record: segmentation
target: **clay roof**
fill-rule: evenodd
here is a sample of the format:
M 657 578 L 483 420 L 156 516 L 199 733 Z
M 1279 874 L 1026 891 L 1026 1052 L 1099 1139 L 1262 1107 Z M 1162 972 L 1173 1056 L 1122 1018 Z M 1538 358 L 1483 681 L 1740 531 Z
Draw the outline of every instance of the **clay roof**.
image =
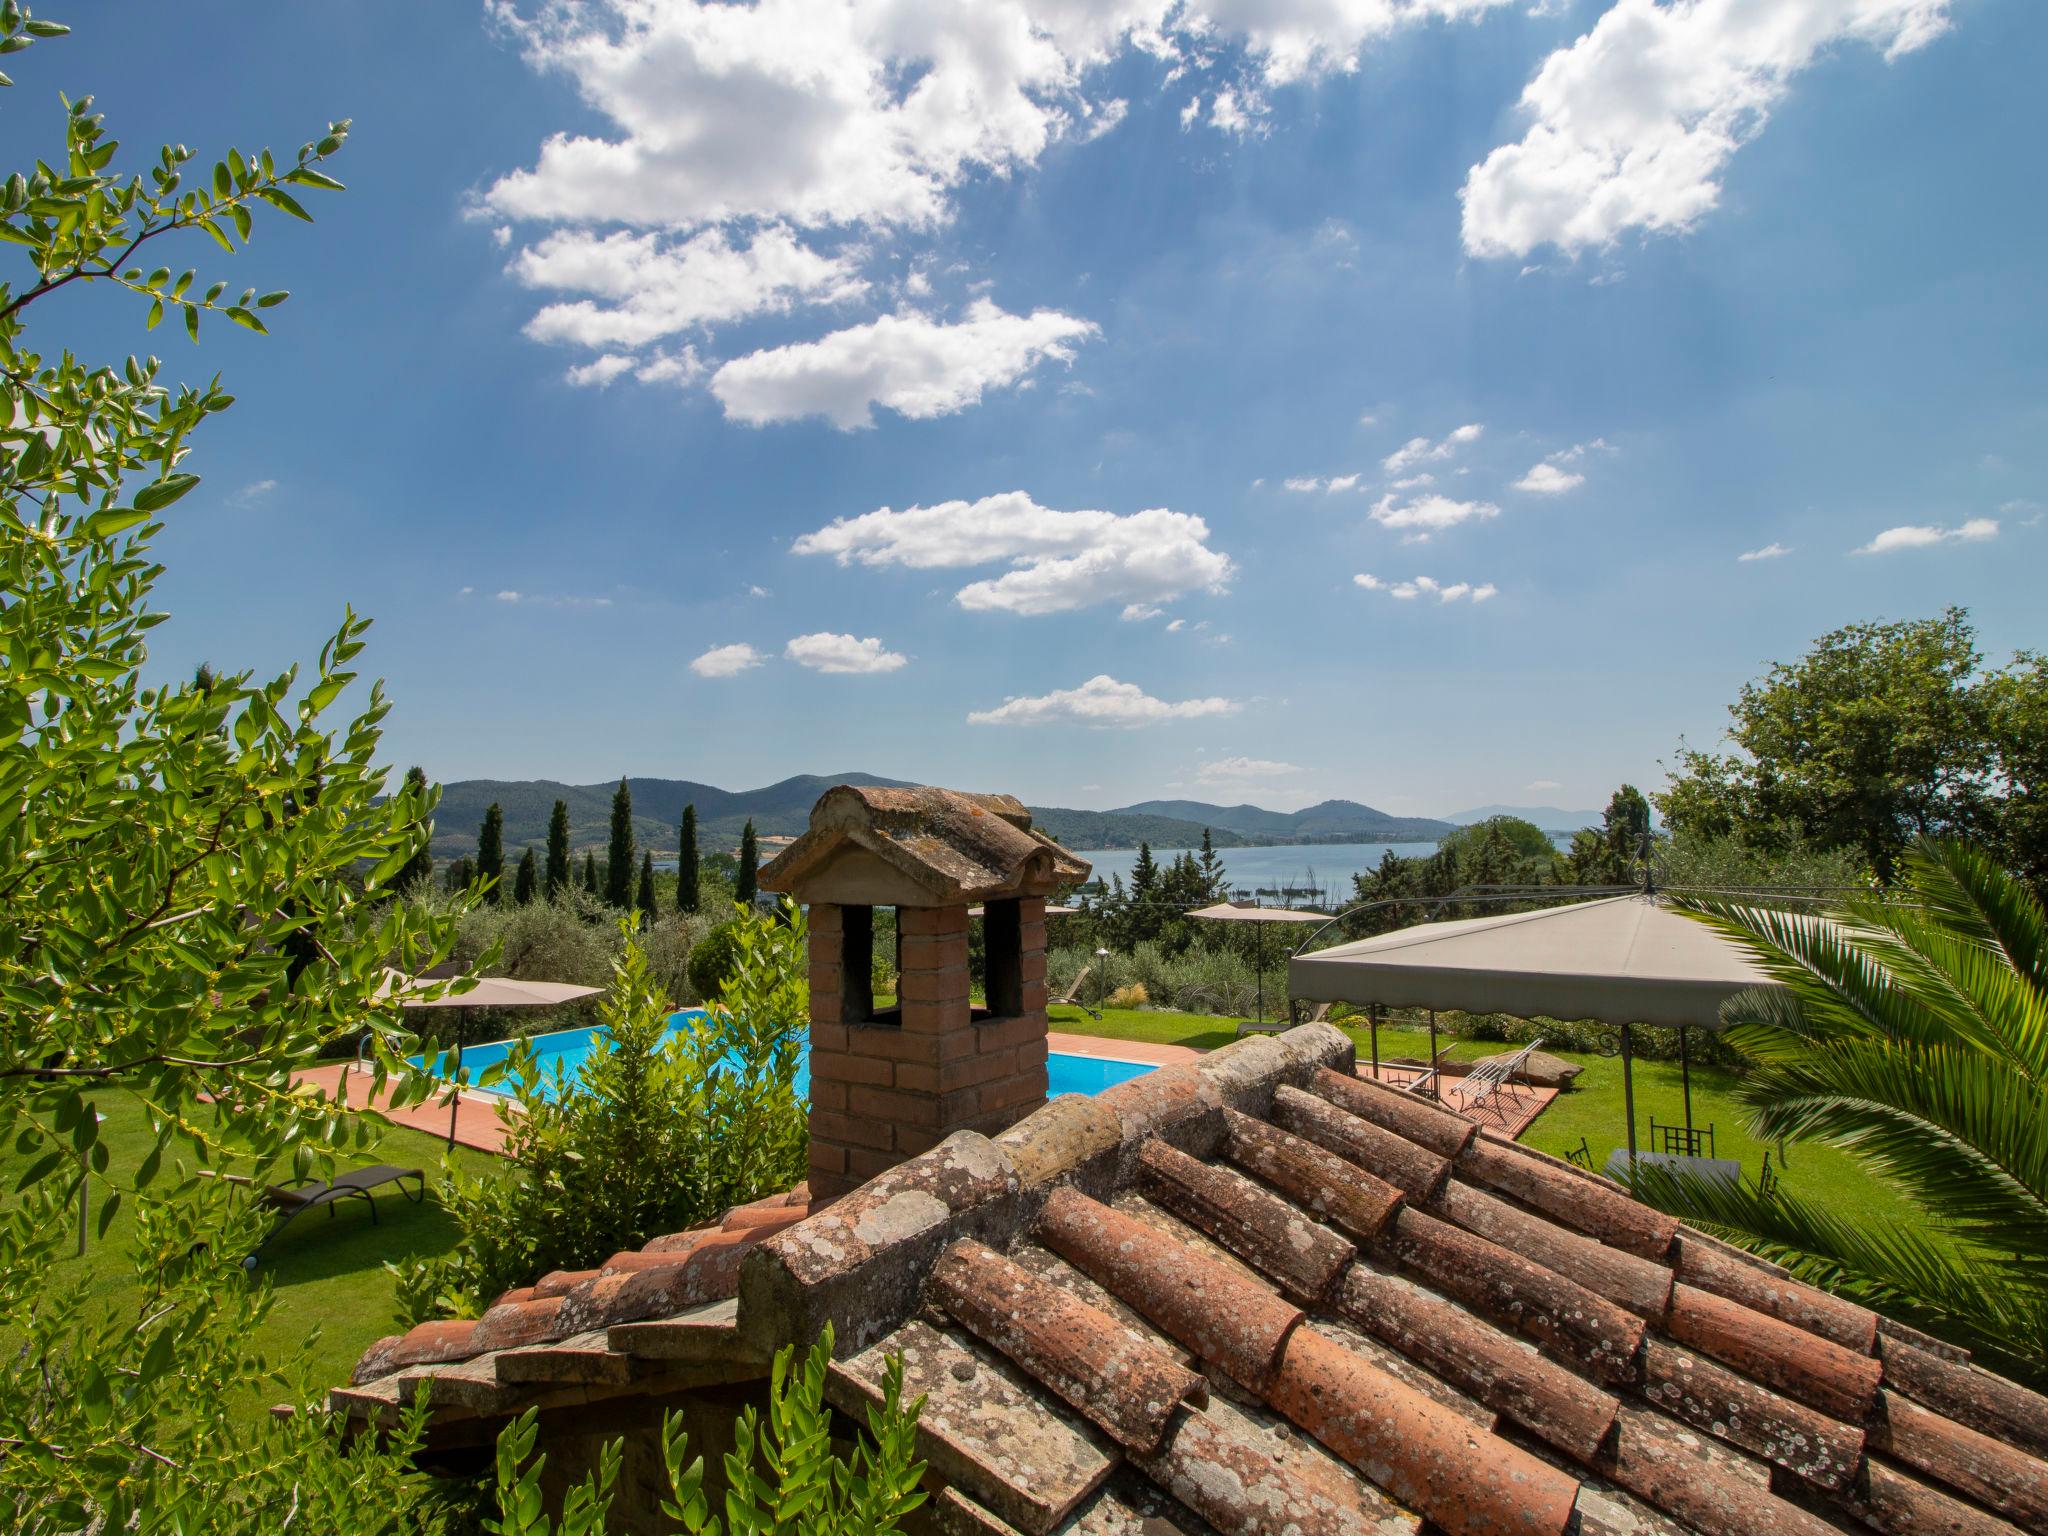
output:
M 994 1141 L 963 1132 L 762 1244 L 744 1270 L 738 1328 L 760 1348 L 834 1322 L 842 1347 L 827 1389 L 853 1415 L 877 1398 L 887 1357 L 903 1356 L 907 1395 L 927 1394 L 919 1445 L 940 1488 L 933 1515 L 940 1530 L 986 1533 L 1153 1530 L 1295 1533 L 1706 1533 L 1710 1536 L 1838 1536 L 1845 1531 L 1988 1533 L 2048 1529 L 2048 1401 L 1970 1364 L 1963 1353 L 1818 1290 L 1634 1201 L 1615 1185 L 1489 1133 L 1453 1112 L 1355 1076 L 1350 1042 L 1328 1026 L 1309 1025 L 1083 1097 L 1060 1098 Z
M 410 1387 L 430 1391 L 439 1419 L 759 1375 L 772 1350 L 833 1324 L 841 1346 L 827 1385 L 835 1406 L 855 1416 L 878 1397 L 888 1357 L 902 1356 L 907 1397 L 925 1396 L 918 1451 L 929 1462 L 936 1530 L 997 1536 L 1140 1532 L 1498 1536 L 1841 1536 L 1844 1531 L 1988 1536 L 2048 1526 L 2048 1401 L 1972 1364 L 1962 1352 L 1807 1285 L 1635 1201 L 1613 1184 L 1495 1135 L 1447 1109 L 1358 1077 L 1349 1038 L 1316 1023 L 1153 1072 L 1094 1097 L 1062 1096 L 994 1140 L 964 1131 L 803 1219 L 801 1192 L 608 1264 L 604 1276 L 551 1277 L 472 1323 L 431 1325 L 373 1349 L 337 1407 L 381 1414 Z
M 758 872 L 761 888 L 807 899 L 806 885 L 850 849 L 865 852 L 930 895 L 934 905 L 1050 892 L 1055 886 L 1086 880 L 1090 866 L 1032 827 L 1027 809 L 1011 795 L 969 793 L 933 787 L 885 787 L 840 785 L 826 791 L 813 807 L 809 830 Z
M 752 1378 L 766 1366 L 736 1335 L 736 1298 L 741 1260 L 756 1243 L 803 1220 L 814 1208 L 805 1185 L 734 1209 L 716 1224 L 656 1238 L 642 1248 L 616 1253 L 594 1270 L 554 1272 L 499 1296 L 480 1318 L 432 1321 L 374 1343 L 355 1366 L 349 1385 L 330 1391 L 330 1407 L 356 1416 L 389 1423 L 418 1394 L 426 1394 L 438 1427 L 468 1419 L 495 1419 L 534 1407 Z

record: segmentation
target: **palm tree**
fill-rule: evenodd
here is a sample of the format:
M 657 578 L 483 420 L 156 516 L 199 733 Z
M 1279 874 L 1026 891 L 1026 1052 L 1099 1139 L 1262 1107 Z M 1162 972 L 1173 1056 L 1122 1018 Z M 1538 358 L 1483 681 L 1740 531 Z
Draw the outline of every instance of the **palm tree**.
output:
M 2048 915 L 2027 886 L 1968 844 L 1926 841 L 1903 856 L 1900 887 L 1818 915 L 1703 901 L 1687 903 L 1696 916 L 1747 948 L 1779 987 L 1741 993 L 1722 1007 L 1728 1041 L 1752 1064 L 1736 1088 L 1759 1139 L 1817 1141 L 1840 1148 L 1919 1207 L 1925 1220 L 1909 1224 L 1856 1222 L 1781 1190 L 1709 1185 L 1695 1178 L 1638 1177 L 1637 1192 L 1652 1203 L 1788 1266 L 1801 1277 L 2008 1359 L 2032 1376 L 2048 1373 Z

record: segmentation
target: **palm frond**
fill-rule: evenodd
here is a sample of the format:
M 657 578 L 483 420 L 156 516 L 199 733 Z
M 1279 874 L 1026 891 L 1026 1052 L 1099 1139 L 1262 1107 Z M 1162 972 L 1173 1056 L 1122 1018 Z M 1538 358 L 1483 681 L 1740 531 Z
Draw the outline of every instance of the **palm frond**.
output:
M 2037 990 L 2048 991 L 2048 911 L 2023 881 L 2015 880 L 1979 849 L 1954 840 L 1923 840 L 1904 854 L 1903 867 L 1909 886 L 1920 906 L 1942 918 L 1953 930 L 1999 951 L 2017 974 L 2028 979 Z

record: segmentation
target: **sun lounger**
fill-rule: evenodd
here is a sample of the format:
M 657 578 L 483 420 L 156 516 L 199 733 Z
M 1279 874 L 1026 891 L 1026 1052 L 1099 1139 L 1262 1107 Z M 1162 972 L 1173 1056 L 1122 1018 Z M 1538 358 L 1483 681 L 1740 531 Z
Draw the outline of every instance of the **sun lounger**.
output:
M 1476 1063 L 1467 1074 L 1450 1082 L 1450 1092 L 1468 1112 L 1474 1101 L 1482 1099 L 1496 1103 L 1504 1090 L 1514 1095 L 1512 1079 L 1526 1067 L 1529 1059 L 1543 1042 L 1540 1038 L 1516 1051 L 1488 1057 Z
M 259 1252 L 300 1214 L 318 1207 L 327 1207 L 331 1218 L 334 1206 L 344 1200 L 361 1199 L 369 1206 L 373 1223 L 379 1220 L 372 1190 L 391 1183 L 409 1203 L 422 1203 L 426 1191 L 423 1168 L 402 1168 L 391 1165 L 378 1165 L 347 1172 L 330 1181 L 309 1179 L 261 1187 L 258 1195 L 262 1202 L 280 1215 L 276 1223 L 243 1264 L 253 1269 Z M 217 1175 L 233 1182 L 255 1188 L 252 1181 L 240 1175 Z M 404 1185 L 408 1179 L 416 1183 L 410 1191 Z
M 1086 1004 L 1081 995 L 1083 986 L 1091 973 L 1093 967 L 1084 965 L 1063 994 L 1049 998 L 1048 1005 L 1070 1005 L 1080 1009 L 1098 1021 L 1102 1018 L 1100 1011 Z

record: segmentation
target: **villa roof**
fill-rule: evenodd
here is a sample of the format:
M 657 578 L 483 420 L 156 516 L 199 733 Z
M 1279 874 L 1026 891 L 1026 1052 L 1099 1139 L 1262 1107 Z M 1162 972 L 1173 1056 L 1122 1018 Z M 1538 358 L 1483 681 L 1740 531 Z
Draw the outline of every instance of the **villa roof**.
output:
M 1063 1096 L 993 1140 L 964 1131 L 800 1221 L 801 1195 L 736 1216 L 752 1240 L 692 1234 L 682 1273 L 647 1282 L 666 1262 L 619 1255 L 606 1278 L 572 1278 L 553 1314 L 524 1313 L 550 1284 L 502 1302 L 437 1364 L 393 1365 L 439 1337 L 380 1343 L 336 1406 L 383 1412 L 410 1373 L 446 1414 L 507 1414 L 550 1393 L 647 1391 L 756 1374 L 774 1349 L 834 1326 L 839 1344 L 827 1393 L 856 1418 L 879 1394 L 888 1357 L 902 1356 L 907 1397 L 925 1396 L 917 1452 L 928 1461 L 938 1530 L 997 1536 L 1062 1532 L 1449 1533 L 1453 1536 L 1840 1536 L 1844 1532 L 2048 1532 L 2048 1401 L 1971 1364 L 1964 1353 L 1809 1286 L 1633 1200 L 1616 1185 L 1480 1129 L 1454 1112 L 1357 1076 L 1349 1039 L 1315 1023 L 1153 1072 L 1094 1097 Z M 711 1270 L 737 1277 L 737 1298 L 707 1309 Z M 539 1346 L 496 1317 L 544 1322 L 556 1342 Z
M 1059 885 L 1085 881 L 1091 867 L 1033 828 L 1027 809 L 1011 795 L 969 793 L 934 787 L 839 786 L 827 790 L 812 808 L 809 830 L 758 872 L 761 888 L 810 899 L 942 905 L 1049 893 Z

